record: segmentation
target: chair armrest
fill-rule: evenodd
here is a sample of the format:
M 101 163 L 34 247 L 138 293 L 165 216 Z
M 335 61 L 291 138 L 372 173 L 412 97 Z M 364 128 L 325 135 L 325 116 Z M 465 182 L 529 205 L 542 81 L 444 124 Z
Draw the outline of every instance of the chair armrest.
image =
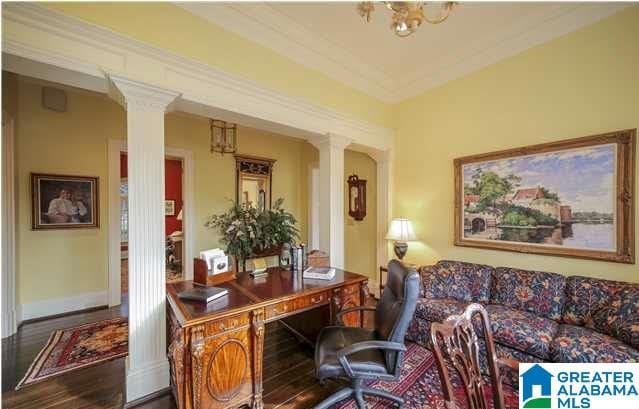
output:
M 345 314 L 357 311 L 375 311 L 376 309 L 375 307 L 371 306 L 354 306 L 356 307 L 352 307 L 342 310 L 336 314 L 336 318 L 337 322 L 341 325 L 343 325 L 342 316 Z
M 357 352 L 369 349 L 379 349 L 402 352 L 407 350 L 404 344 L 394 342 L 373 340 L 375 341 L 365 341 L 352 344 L 337 351 L 337 358 L 347 375 L 351 378 L 355 376 L 348 361 L 347 356 Z

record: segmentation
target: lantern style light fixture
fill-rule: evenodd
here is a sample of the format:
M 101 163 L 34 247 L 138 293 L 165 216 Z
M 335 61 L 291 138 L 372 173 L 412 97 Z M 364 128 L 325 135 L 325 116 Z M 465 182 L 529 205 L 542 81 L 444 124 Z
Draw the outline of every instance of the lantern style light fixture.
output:
M 211 119 L 210 121 L 211 143 L 211 153 L 218 152 L 222 154 L 227 153 L 232 153 L 236 152 L 237 146 L 237 124 L 230 123 L 220 120 Z
M 359 221 L 363 220 L 366 215 L 366 180 L 361 179 L 360 180 L 356 174 L 349 176 L 347 181 L 349 188 L 349 216 L 353 217 L 355 220 Z

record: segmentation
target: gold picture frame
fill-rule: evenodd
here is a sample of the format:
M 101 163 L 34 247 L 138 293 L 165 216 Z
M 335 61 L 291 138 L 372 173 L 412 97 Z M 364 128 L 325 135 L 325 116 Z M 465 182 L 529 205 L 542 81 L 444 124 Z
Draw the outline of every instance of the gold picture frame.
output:
M 634 192 L 636 137 L 636 128 L 583 137 L 458 158 L 454 160 L 455 188 L 454 245 L 459 246 L 588 259 L 635 264 L 635 213 Z M 537 180 L 537 186 L 523 188 L 524 184 Z M 543 185 L 543 181 L 551 181 L 552 187 Z

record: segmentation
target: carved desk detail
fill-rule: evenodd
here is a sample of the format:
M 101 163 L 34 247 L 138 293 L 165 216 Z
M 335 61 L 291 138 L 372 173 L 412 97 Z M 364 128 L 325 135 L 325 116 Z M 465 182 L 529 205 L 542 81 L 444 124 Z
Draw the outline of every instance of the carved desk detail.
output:
M 325 326 L 335 322 L 335 316 L 340 310 L 364 304 L 367 293 L 367 280 L 364 276 L 339 270 L 334 280 L 323 282 L 316 280 L 306 280 L 288 271 L 276 268 L 269 270 L 268 278 L 255 282 L 247 273 L 240 273 L 236 280 L 220 285 L 230 291 L 222 302 L 213 301 L 207 305 L 180 300 L 177 296 L 178 292 L 194 287 L 191 282 L 172 283 L 167 285 L 167 325 L 168 345 L 167 352 L 171 368 L 171 386 L 178 409 L 208 409 L 237 408 L 245 404 L 254 409 L 263 409 L 262 395 L 263 391 L 262 378 L 265 323 L 284 318 L 289 326 L 299 314 L 322 307 L 327 308 Z M 346 325 L 359 326 L 363 321 L 359 312 L 344 315 L 343 320 Z

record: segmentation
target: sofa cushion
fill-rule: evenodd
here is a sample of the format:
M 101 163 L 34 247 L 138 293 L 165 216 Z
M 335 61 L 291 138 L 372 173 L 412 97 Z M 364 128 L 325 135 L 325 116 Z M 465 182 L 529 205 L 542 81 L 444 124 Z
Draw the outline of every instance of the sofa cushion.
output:
M 561 318 L 564 300 L 565 277 L 559 274 L 537 271 L 532 271 L 503 267 L 497 267 L 494 272 L 491 294 L 491 304 L 499 304 L 523 311 L 527 311 L 546 318 L 557 320 Z
M 443 260 L 432 266 L 424 266 L 420 268 L 420 272 L 423 283 L 423 297 L 427 298 L 446 299 L 452 298 L 460 301 L 473 302 L 487 302 L 490 295 L 490 286 L 493 268 L 489 266 L 464 262 Z
M 626 287 L 608 303 L 596 312 L 593 317 L 593 328 L 598 331 L 611 336 L 635 348 L 639 348 L 639 287 Z
M 599 279 L 577 276 L 567 278 L 566 289 L 566 300 L 562 317 L 562 321 L 567 324 L 586 326 L 617 338 L 639 349 L 639 284 Z
M 550 355 L 550 346 L 559 324 L 553 320 L 547 318 L 541 317 L 529 312 L 522 311 L 501 305 L 487 305 L 486 309 L 488 313 L 495 342 L 537 357 L 544 359 L 548 359 Z
M 409 325 L 406 336 L 406 340 L 414 342 L 430 349 L 432 345 L 430 328 L 432 323 L 431 321 L 415 316 Z
M 415 314 L 415 316 L 426 320 L 440 322 L 447 318 L 449 315 L 462 314 L 467 304 L 461 301 L 453 299 L 436 299 L 420 298 L 417 303 Z
M 551 345 L 551 358 L 553 362 L 606 362 L 610 363 L 633 362 L 639 362 L 639 351 L 624 343 L 612 337 L 584 327 L 563 324 L 559 326 L 556 336 Z

